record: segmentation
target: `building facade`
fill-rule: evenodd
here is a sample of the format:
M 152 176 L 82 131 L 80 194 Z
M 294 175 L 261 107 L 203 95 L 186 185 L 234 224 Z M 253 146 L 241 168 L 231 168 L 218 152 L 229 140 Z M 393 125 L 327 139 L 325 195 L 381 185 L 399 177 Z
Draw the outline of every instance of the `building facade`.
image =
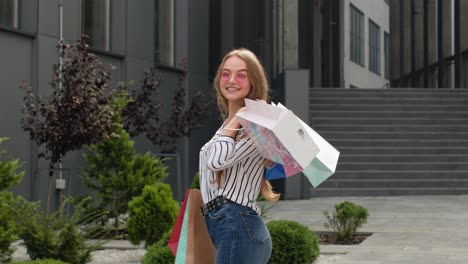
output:
M 162 102 L 170 102 L 178 78 L 183 72 L 179 66 L 180 61 L 187 60 L 189 69 L 186 81 L 187 101 L 198 92 L 203 92 L 209 109 L 209 117 L 204 127 L 193 132 L 192 137 L 179 140 L 178 150 L 172 161 L 169 182 L 177 199 L 181 199 L 197 171 L 199 150 L 220 124 L 213 92 L 212 83 L 217 68 L 224 54 L 233 48 L 246 47 L 255 52 L 262 61 L 272 88 L 272 100 L 281 102 L 313 126 L 314 109 L 311 96 L 317 88 L 372 88 L 383 90 L 391 86 L 438 87 L 440 80 L 457 86 L 467 74 L 454 74 L 467 70 L 463 65 L 465 36 L 456 33 L 462 30 L 457 21 L 463 22 L 466 7 L 463 1 L 451 0 L 419 0 L 407 1 L 391 0 L 196 0 L 65 0 L 1 0 L 0 6 L 0 137 L 10 137 L 2 145 L 14 156 L 24 161 L 25 176 L 22 183 L 13 190 L 29 199 L 44 199 L 41 195 L 46 187 L 42 179 L 47 163 L 37 157 L 38 149 L 20 126 L 20 107 L 25 91 L 18 89 L 22 80 L 29 80 L 36 94 L 45 95 L 50 91 L 49 84 L 52 66 L 58 62 L 56 44 L 60 38 L 60 29 L 62 24 L 64 40 L 75 41 L 84 33 L 90 35 L 92 51 L 106 64 L 116 65 L 111 82 L 135 80 L 136 85 L 142 78 L 144 70 L 155 65 L 166 77 L 160 93 Z M 308 198 L 312 191 L 305 177 L 298 176 L 274 182 L 275 188 L 285 194 L 286 198 Z M 80 174 L 85 163 L 80 151 L 66 155 L 63 165 L 72 181 L 71 194 L 80 194 L 86 191 L 80 186 Z M 142 153 L 149 151 L 157 155 L 160 151 L 143 136 L 135 138 L 137 150 Z M 435 14 L 443 14 L 443 23 L 436 24 Z M 59 7 L 63 1 L 63 20 L 60 20 Z M 169 114 L 170 105 L 164 105 L 163 114 Z M 428 15 L 421 20 L 421 6 Z M 437 68 L 442 65 L 446 68 L 439 74 Z M 452 23 L 445 22 L 447 17 L 453 17 Z
M 203 1 L 158 1 L 148 0 L 138 1 L 116 0 L 101 0 L 97 1 L 81 0 L 64 1 L 54 0 L 39 1 L 35 0 L 1 0 L 0 5 L 0 79 L 2 85 L 0 92 L 0 136 L 11 138 L 1 145 L 13 156 L 24 162 L 23 169 L 27 172 L 21 184 L 15 187 L 14 191 L 31 200 L 44 200 L 43 194 L 47 192 L 46 181 L 47 162 L 37 157 L 39 150 L 22 129 L 20 123 L 21 114 L 20 109 L 25 91 L 18 88 L 23 80 L 29 81 L 36 95 L 45 96 L 50 92 L 49 82 L 52 75 L 52 65 L 58 63 L 59 59 L 56 47 L 62 29 L 64 40 L 71 42 L 78 40 L 83 33 L 90 36 L 91 51 L 99 57 L 105 65 L 112 64 L 117 69 L 112 72 L 112 84 L 116 85 L 120 81 L 135 80 L 134 90 L 144 75 L 144 70 L 156 64 L 164 77 L 160 93 L 164 107 L 162 111 L 166 116 L 170 110 L 170 101 L 178 79 L 183 72 L 178 64 L 185 59 L 189 61 L 190 73 L 186 79 L 187 99 L 199 91 L 211 95 L 211 86 L 208 73 L 209 41 L 209 1 Z M 202 143 L 211 135 L 213 123 L 216 127 L 216 118 L 213 113 L 205 129 L 196 130 L 190 139 L 181 139 L 176 157 L 171 162 L 171 175 L 167 180 L 172 186 L 175 197 L 181 199 L 185 187 L 189 186 L 198 168 L 198 152 Z M 80 174 L 85 163 L 81 150 L 67 155 L 63 160 L 64 177 L 68 177 L 67 188 L 71 195 L 79 195 L 86 191 L 81 186 Z M 135 148 L 141 153 L 148 151 L 155 154 L 159 153 L 158 147 L 153 145 L 143 136 L 139 136 L 136 140 Z M 62 3 L 62 7 L 63 20 L 60 20 L 60 7 Z M 211 103 L 210 97 L 206 95 L 207 103 Z
M 415 0 L 407 1 L 391 0 L 391 24 L 392 36 L 391 40 L 392 58 L 392 69 L 391 74 L 392 86 L 397 87 L 443 88 L 463 88 L 468 87 L 468 81 L 467 77 L 468 69 L 467 63 L 468 59 L 468 37 L 466 33 L 466 23 L 468 19 L 468 2 L 461 0 Z

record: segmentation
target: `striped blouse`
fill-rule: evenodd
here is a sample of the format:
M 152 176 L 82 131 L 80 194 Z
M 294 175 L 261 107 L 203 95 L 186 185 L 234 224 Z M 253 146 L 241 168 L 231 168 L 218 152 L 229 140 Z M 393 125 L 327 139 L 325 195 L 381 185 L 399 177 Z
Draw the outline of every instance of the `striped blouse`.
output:
M 215 134 L 213 138 L 201 148 L 199 169 L 200 171 L 200 186 L 203 202 L 206 203 L 219 196 L 223 196 L 228 199 L 244 206 L 248 206 L 260 214 L 260 208 L 256 205 L 256 200 L 259 195 L 265 168 L 263 164 L 264 160 L 255 146 L 251 138 L 240 132 L 235 140 L 231 137 L 222 135 L 222 126 Z M 223 175 L 219 187 L 216 178 L 216 172 L 223 171 Z

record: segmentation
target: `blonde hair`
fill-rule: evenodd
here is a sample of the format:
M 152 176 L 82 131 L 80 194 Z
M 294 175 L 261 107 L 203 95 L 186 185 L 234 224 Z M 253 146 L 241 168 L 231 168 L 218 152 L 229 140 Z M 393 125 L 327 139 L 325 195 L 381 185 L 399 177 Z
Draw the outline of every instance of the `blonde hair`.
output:
M 218 68 L 214 81 L 214 87 L 216 91 L 217 104 L 222 117 L 225 118 L 228 113 L 228 101 L 222 94 L 220 86 L 220 77 L 226 60 L 234 56 L 237 56 L 245 62 L 247 69 L 247 75 L 251 86 L 250 91 L 246 98 L 254 100 L 257 99 L 267 101 L 269 94 L 269 87 L 263 66 L 255 54 L 250 50 L 242 48 L 232 50 L 224 56 L 224 57 Z M 262 183 L 260 192 L 262 197 L 269 201 L 276 201 L 279 199 L 280 195 L 274 192 L 270 183 L 263 177 L 262 179 Z M 223 170 L 215 174 L 217 175 L 216 180 L 219 186 L 222 177 L 223 175 Z M 271 164 L 271 161 L 265 160 L 262 165 Z
M 269 87 L 268 82 L 262 65 L 257 57 L 254 53 L 249 50 L 244 48 L 235 49 L 226 54 L 218 68 L 214 81 L 214 87 L 216 91 L 216 95 L 218 107 L 221 113 L 222 117 L 226 117 L 228 112 L 228 101 L 222 94 L 220 88 L 220 76 L 224 65 L 227 59 L 231 57 L 236 56 L 243 60 L 246 65 L 248 78 L 251 85 L 250 91 L 246 98 L 256 100 L 254 99 L 258 99 L 268 101 Z

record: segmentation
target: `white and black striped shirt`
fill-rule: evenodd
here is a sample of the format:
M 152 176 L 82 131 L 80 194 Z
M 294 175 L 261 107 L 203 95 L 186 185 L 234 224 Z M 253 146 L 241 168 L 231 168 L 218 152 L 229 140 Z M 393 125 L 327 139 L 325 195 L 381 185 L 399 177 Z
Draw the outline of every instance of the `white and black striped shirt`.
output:
M 203 200 L 205 204 L 218 196 L 222 196 L 234 202 L 251 208 L 260 214 L 260 208 L 256 205 L 256 200 L 261 190 L 262 178 L 264 174 L 264 159 L 260 154 L 250 137 L 239 132 L 235 140 L 231 137 L 222 135 L 222 126 L 215 134 L 213 138 L 201 148 L 200 155 L 200 187 Z M 216 172 L 223 171 L 223 175 L 219 187 L 216 178 Z

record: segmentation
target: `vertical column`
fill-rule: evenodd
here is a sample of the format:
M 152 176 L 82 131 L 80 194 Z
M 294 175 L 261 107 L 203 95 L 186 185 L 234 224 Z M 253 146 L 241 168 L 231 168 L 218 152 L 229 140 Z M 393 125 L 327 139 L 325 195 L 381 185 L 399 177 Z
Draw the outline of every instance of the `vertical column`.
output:
M 272 34 L 273 40 L 273 58 L 274 56 L 273 70 L 274 78 L 278 75 L 284 70 L 283 56 L 284 58 L 283 51 L 283 0 L 273 0 L 273 30 Z
M 330 79 L 330 68 L 331 63 L 330 50 L 331 49 L 330 44 L 330 39 L 331 31 L 330 33 L 331 15 L 331 0 L 326 0 L 328 1 L 323 1 L 323 33 L 321 51 L 322 49 L 322 83 L 324 87 L 330 87 L 331 80 Z
M 222 1 L 221 8 L 221 32 L 220 30 L 221 36 L 221 52 L 222 56 L 228 52 L 234 47 L 235 39 L 235 12 L 236 14 L 235 1 L 233 0 L 226 0 Z
M 440 88 L 444 87 L 444 82 L 445 66 L 444 59 L 443 38 L 443 12 L 444 6 L 443 4 L 444 0 L 438 0 L 437 7 L 437 32 L 438 32 L 437 36 L 438 42 L 437 40 L 438 46 L 438 88 Z
M 438 0 L 437 12 L 438 34 L 438 61 L 439 59 L 438 68 L 439 75 L 438 82 L 438 87 L 441 88 L 448 87 L 452 86 L 450 77 L 451 75 L 450 66 L 446 58 L 452 55 L 452 22 L 452 1 L 442 0 Z
M 312 45 L 311 50 L 312 48 L 313 59 L 310 64 L 311 66 L 311 87 L 322 87 L 322 49 L 321 45 L 322 41 L 322 15 L 320 11 L 320 4 L 314 6 L 313 11 L 313 27 L 309 33 L 312 34 Z
M 402 76 L 405 76 L 402 87 L 411 87 L 410 77 L 411 69 L 411 62 L 412 58 L 411 51 L 411 46 L 413 41 L 413 37 L 411 35 L 411 18 L 413 15 L 411 9 L 411 1 L 404 0 L 401 6 L 402 10 L 402 29 L 403 55 L 403 63 L 402 68 L 403 72 Z
M 411 68 L 410 72 L 411 87 L 416 87 L 416 73 L 415 75 L 416 69 L 416 31 L 416 5 L 415 0 L 411 0 L 410 13 L 410 36 L 411 56 L 410 54 L 411 62 L 410 61 Z
M 424 77 L 424 81 L 423 85 L 426 89 L 429 85 L 428 75 L 429 71 L 428 67 L 429 53 L 428 47 L 429 37 L 429 33 L 428 35 L 429 29 L 429 0 L 424 0 L 423 7 L 423 21 L 423 40 L 424 38 L 423 45 L 424 45 L 423 50 L 423 57 Z
M 461 49 L 460 26 L 461 28 L 460 21 L 460 0 L 455 0 L 454 5 L 455 3 L 454 10 L 454 31 L 455 37 L 454 35 L 455 47 L 455 81 L 454 88 L 458 88 L 461 87 Z
M 462 73 L 461 82 L 460 88 L 467 88 L 468 86 L 468 57 L 465 55 L 468 55 L 468 34 L 460 34 L 460 47 L 462 55 L 461 70 Z M 466 31 L 468 27 L 466 26 L 468 22 L 468 1 L 460 1 L 460 32 L 466 32 Z
M 400 41 L 401 35 L 400 20 L 401 13 L 400 15 L 400 4 L 401 0 L 391 0 L 390 11 L 390 41 L 391 51 L 392 57 L 390 61 L 391 65 L 390 80 L 391 78 L 391 87 L 399 87 L 399 80 L 401 77 L 400 73 L 401 71 L 401 48 Z
M 298 40 L 299 42 L 298 33 L 298 0 L 284 0 L 283 4 L 284 16 L 283 15 L 284 23 L 284 34 L 283 38 L 284 44 L 284 67 L 291 69 L 297 69 L 299 64 L 298 55 Z
M 429 41 L 426 43 L 428 47 L 428 64 L 431 65 L 437 62 L 437 0 L 428 0 L 428 37 Z M 428 73 L 429 83 L 429 87 L 437 87 L 437 72 L 432 67 Z

